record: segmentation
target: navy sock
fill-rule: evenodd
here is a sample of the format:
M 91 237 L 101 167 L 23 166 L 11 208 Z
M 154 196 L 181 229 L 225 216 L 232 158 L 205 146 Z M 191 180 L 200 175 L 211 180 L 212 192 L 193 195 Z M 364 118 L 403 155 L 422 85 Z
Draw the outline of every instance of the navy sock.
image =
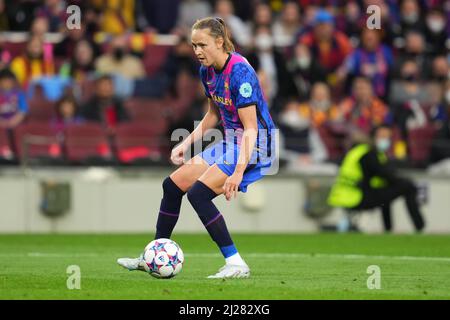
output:
M 234 255 L 237 251 L 234 245 L 225 223 L 225 220 L 212 201 L 217 195 L 214 191 L 198 180 L 188 192 L 187 196 L 190 202 L 196 211 L 205 227 L 213 240 L 216 242 L 225 258 Z
M 174 183 L 170 177 L 167 177 L 162 184 L 163 188 L 163 197 L 161 201 L 160 209 L 157 222 L 156 229 L 155 239 L 162 238 L 170 238 L 173 230 L 177 222 L 179 215 L 181 206 L 182 198 L 185 193 Z

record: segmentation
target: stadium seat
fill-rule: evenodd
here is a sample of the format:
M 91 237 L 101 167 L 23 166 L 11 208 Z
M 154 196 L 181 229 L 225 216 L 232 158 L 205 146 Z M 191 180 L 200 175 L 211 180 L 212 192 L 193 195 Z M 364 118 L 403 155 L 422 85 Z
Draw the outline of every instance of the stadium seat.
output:
M 113 164 L 114 160 L 108 136 L 102 125 L 95 123 L 85 123 L 81 124 L 77 124 L 68 126 L 65 131 L 65 143 L 67 159 L 70 163 L 92 165 L 102 165 Z
M 12 58 L 14 58 L 21 55 L 25 52 L 26 46 L 27 45 L 26 41 L 15 42 L 5 41 L 3 44 L 3 49 L 9 52 L 10 53 Z
M 36 122 L 28 122 L 21 125 L 14 129 L 14 140 L 18 157 L 22 161 L 35 160 L 42 162 L 58 163 L 63 161 L 61 138 L 56 131 L 53 130 L 48 123 Z
M 125 103 L 125 107 L 135 122 L 143 122 L 152 123 L 156 121 L 165 121 L 164 119 L 170 114 L 170 110 L 168 106 L 161 100 L 138 98 L 130 98 Z
M 413 166 L 422 167 L 428 164 L 431 149 L 432 141 L 436 130 L 433 125 L 427 125 L 427 126 L 420 128 L 413 129 L 408 132 L 408 142 L 410 161 Z
M 145 69 L 147 76 L 151 76 L 156 74 L 161 68 L 165 61 L 171 46 L 159 45 L 147 45 L 144 51 L 143 61 Z
M 115 138 L 118 158 L 120 163 L 124 164 L 137 163 L 135 162 L 143 163 L 144 161 L 151 162 L 158 162 L 162 160 L 163 154 L 161 147 L 162 143 L 163 143 L 162 136 L 165 132 L 167 126 L 161 126 L 158 122 L 154 125 L 150 125 L 142 122 L 131 122 L 127 123 L 122 123 L 117 126 Z
M 53 116 L 55 111 L 55 106 L 54 102 L 39 98 L 34 98 L 29 101 L 29 110 L 27 114 L 27 122 L 44 122 L 48 124 Z
M 80 99 L 79 99 L 81 103 L 85 103 L 86 102 L 94 95 L 95 89 L 95 80 L 93 79 L 86 79 L 82 81 L 81 81 L 76 84 L 77 89 L 79 92 Z
M 320 126 L 318 130 L 319 135 L 327 150 L 328 154 L 328 160 L 335 162 L 335 161 L 339 161 L 342 157 L 344 153 L 344 148 L 342 144 L 342 140 L 343 136 L 339 134 L 335 134 L 326 126 Z

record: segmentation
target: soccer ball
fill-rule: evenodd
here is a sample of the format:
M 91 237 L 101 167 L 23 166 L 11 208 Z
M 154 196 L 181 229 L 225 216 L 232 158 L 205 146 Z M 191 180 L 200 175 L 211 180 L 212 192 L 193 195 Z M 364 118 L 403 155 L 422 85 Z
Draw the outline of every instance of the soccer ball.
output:
M 181 271 L 184 260 L 184 256 L 183 252 L 177 243 L 172 240 L 164 238 L 161 238 L 151 241 L 145 248 L 143 257 L 144 261 L 144 267 L 147 272 L 154 277 L 159 278 L 169 278 L 173 277 Z

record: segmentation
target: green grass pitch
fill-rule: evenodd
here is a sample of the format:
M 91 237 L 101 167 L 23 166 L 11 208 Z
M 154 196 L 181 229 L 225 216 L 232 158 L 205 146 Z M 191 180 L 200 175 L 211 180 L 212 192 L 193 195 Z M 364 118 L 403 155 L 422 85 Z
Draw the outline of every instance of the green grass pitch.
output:
M 205 278 L 223 265 L 223 259 L 207 234 L 190 235 L 174 234 L 173 239 L 181 245 L 186 257 L 182 272 L 174 278 L 166 280 L 156 279 L 143 272 L 128 271 L 115 264 L 118 257 L 136 256 L 151 239 L 149 235 L 0 235 L 0 299 L 249 299 L 450 299 L 450 235 L 390 235 L 330 234 L 281 235 L 271 234 L 258 235 L 234 234 L 234 240 L 241 254 L 251 267 L 252 275 L 249 279 L 214 280 Z M 81 289 L 68 290 L 66 283 L 69 275 L 66 268 L 71 265 L 79 265 L 81 273 Z M 380 269 L 381 288 L 369 290 L 366 284 L 370 274 L 366 271 L 370 265 L 377 265 Z

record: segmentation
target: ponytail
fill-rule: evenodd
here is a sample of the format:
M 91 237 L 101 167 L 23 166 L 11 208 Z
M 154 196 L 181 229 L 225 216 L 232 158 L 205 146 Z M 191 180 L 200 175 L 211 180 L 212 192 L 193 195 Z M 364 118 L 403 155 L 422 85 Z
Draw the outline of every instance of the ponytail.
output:
M 223 47 L 225 52 L 234 52 L 235 50 L 234 46 L 230 38 L 230 34 L 228 29 L 223 19 L 218 17 L 208 17 L 200 20 L 197 20 L 195 24 L 193 25 L 192 30 L 203 29 L 209 29 L 211 35 L 215 38 L 222 37 L 224 41 Z

